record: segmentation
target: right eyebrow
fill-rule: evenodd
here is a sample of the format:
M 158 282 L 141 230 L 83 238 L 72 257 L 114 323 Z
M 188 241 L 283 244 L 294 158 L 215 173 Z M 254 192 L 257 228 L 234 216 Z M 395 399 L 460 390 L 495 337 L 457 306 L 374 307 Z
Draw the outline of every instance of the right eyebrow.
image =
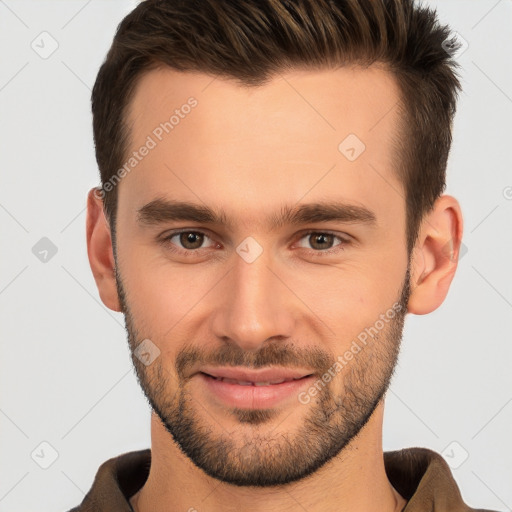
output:
M 191 221 L 200 223 L 221 224 L 227 224 L 227 219 L 224 212 L 218 212 L 208 207 L 187 202 L 158 198 L 146 204 L 137 210 L 137 219 L 139 223 L 149 225 L 161 224 L 166 222 L 179 220 L 182 221 Z

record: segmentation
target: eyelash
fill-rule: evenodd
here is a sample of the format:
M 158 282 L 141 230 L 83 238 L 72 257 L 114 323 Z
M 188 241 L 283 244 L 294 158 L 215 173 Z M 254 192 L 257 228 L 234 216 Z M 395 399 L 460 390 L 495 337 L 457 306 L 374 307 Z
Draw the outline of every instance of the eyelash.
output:
M 317 250 L 311 249 L 307 251 L 315 257 L 329 256 L 341 251 L 345 250 L 345 246 L 351 243 L 348 239 L 342 237 L 333 232 L 324 230 L 310 230 L 301 234 L 301 236 L 297 239 L 300 240 L 312 234 L 330 235 L 338 239 L 340 243 L 332 248 L 325 250 Z M 184 249 L 177 249 L 175 245 L 170 240 L 176 236 L 185 233 L 189 233 L 200 234 L 213 240 L 206 232 L 199 230 L 185 229 L 187 230 L 180 230 L 172 232 L 165 236 L 160 242 L 171 250 L 171 251 L 184 256 L 194 256 L 204 248 L 201 248 L 188 250 Z

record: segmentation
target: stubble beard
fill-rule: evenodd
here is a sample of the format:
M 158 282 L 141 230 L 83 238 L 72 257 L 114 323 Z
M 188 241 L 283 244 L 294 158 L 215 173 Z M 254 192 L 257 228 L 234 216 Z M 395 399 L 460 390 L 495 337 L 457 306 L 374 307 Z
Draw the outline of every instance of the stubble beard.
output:
M 238 426 L 230 432 L 218 424 L 190 392 L 184 369 L 196 362 L 243 366 L 254 368 L 274 365 L 294 367 L 307 365 L 318 370 L 319 379 L 334 363 L 333 356 L 321 350 L 306 350 L 279 342 L 264 346 L 256 353 L 245 353 L 235 345 L 224 346 L 215 353 L 206 353 L 198 349 L 184 348 L 177 355 L 174 376 L 162 366 L 158 357 L 148 368 L 134 355 L 135 348 L 144 338 L 136 329 L 119 272 L 116 276 L 119 297 L 125 317 L 125 325 L 133 361 L 139 383 L 150 405 L 179 448 L 196 466 L 215 479 L 239 486 L 269 487 L 283 485 L 300 480 L 312 474 L 335 457 L 343 455 L 343 451 L 367 423 L 388 389 L 397 364 L 410 289 L 410 276 L 408 268 L 399 296 L 397 312 L 385 327 L 329 382 L 321 387 L 313 400 L 305 405 L 297 401 L 296 408 L 304 408 L 303 422 L 292 430 L 277 432 L 279 425 L 286 420 L 286 415 L 279 421 L 280 409 L 231 409 L 228 413 Z M 333 386 L 334 379 L 343 379 L 342 392 L 334 393 Z

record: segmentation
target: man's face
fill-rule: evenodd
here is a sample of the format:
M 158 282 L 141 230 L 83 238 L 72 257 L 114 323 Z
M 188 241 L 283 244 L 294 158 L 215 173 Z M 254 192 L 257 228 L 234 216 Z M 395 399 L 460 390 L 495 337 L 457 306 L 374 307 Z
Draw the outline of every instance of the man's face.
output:
M 239 485 L 278 485 L 306 477 L 339 453 L 360 431 L 384 396 L 397 360 L 409 289 L 404 191 L 394 172 L 392 137 L 396 135 L 398 89 L 387 71 L 373 67 L 316 72 L 297 71 L 280 75 L 266 85 L 252 89 L 201 74 L 162 70 L 152 71 L 140 80 L 130 111 L 131 132 L 130 151 L 139 151 L 119 185 L 116 233 L 116 279 L 138 379 L 157 416 L 186 455 L 209 475 Z M 169 208 L 167 202 L 187 202 L 217 214 L 217 218 L 190 216 L 191 208 Z M 137 348 L 142 340 L 150 358 L 139 360 Z M 335 210 L 321 205 L 337 206 L 336 215 L 320 215 Z

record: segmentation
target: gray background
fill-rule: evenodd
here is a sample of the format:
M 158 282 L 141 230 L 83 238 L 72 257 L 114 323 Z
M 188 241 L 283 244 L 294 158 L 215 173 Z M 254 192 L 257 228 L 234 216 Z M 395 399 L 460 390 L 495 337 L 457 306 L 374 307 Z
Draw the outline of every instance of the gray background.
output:
M 79 503 L 90 487 L 99 465 L 112 456 L 150 446 L 149 410 L 132 371 L 121 314 L 108 311 L 101 302 L 87 260 L 85 237 L 85 204 L 87 189 L 99 183 L 93 149 L 89 93 L 119 21 L 135 6 L 135 1 L 30 1 L 0 0 L 0 121 L 1 168 L 0 210 L 1 230 L 0 319 L 2 354 L 0 361 L 0 461 L 0 511 L 63 511 Z M 399 367 L 388 395 L 384 431 L 384 450 L 421 445 L 443 453 L 449 460 L 465 501 L 473 507 L 512 510 L 512 269 L 512 158 L 511 154 L 512 86 L 512 1 L 441 1 L 428 3 L 437 8 L 441 18 L 467 41 L 469 47 L 460 57 L 464 89 L 454 127 L 454 143 L 449 163 L 447 192 L 459 198 L 465 218 L 464 253 L 447 299 L 440 309 L 427 316 L 408 316 Z M 41 238 L 47 237 L 58 251 L 43 258 Z M 43 53 L 58 47 L 50 56 Z

